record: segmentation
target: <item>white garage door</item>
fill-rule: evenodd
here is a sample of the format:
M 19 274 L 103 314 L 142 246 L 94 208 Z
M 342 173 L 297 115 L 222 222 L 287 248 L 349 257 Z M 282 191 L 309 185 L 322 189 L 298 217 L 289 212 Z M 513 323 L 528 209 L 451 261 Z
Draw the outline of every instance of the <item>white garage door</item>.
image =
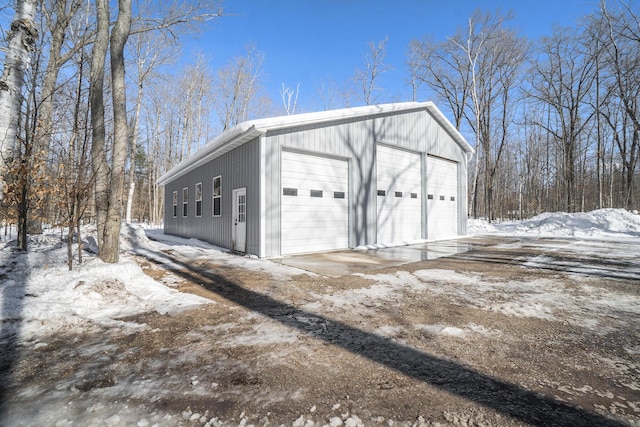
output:
M 428 157 L 427 162 L 427 218 L 428 230 L 427 237 L 430 239 L 440 239 L 453 237 L 457 236 L 458 208 L 458 192 L 457 163 L 448 160 L 432 157 Z
M 349 243 L 348 238 L 348 161 L 290 152 L 282 151 L 281 218 L 281 254 L 290 254 L 347 248 Z
M 419 154 L 384 146 L 378 144 L 376 161 L 377 171 L 377 243 L 382 244 L 387 244 L 409 242 L 421 239 L 422 231 L 421 159 Z

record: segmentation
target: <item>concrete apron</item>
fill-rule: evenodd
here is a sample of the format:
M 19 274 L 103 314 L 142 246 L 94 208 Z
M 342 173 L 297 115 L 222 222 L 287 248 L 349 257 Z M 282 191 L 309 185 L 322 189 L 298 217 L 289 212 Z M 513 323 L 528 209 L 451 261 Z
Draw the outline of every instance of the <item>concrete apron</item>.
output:
M 451 240 L 423 243 L 418 244 L 377 249 L 361 250 L 353 249 L 327 252 L 293 255 L 270 260 L 279 263 L 321 275 L 337 277 L 355 273 L 365 273 L 384 268 L 398 266 L 410 263 L 435 259 L 466 252 L 479 245 L 478 241 L 463 238 Z

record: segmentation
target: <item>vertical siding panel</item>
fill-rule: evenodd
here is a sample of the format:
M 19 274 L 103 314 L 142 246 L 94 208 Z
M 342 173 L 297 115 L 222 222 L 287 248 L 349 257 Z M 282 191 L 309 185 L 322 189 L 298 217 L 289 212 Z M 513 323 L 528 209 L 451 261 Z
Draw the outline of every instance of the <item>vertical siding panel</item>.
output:
M 247 187 L 247 253 L 258 253 L 259 247 L 259 169 L 259 146 L 257 138 L 220 157 L 188 173 L 165 185 L 165 196 L 169 194 L 170 200 L 165 202 L 165 213 L 170 215 L 165 216 L 165 230 L 168 234 L 172 234 L 188 238 L 197 238 L 225 248 L 231 248 L 232 222 L 232 192 L 234 188 Z M 222 175 L 222 217 L 212 217 L 213 201 L 212 197 L 213 187 L 213 178 Z M 201 218 L 195 216 L 195 184 L 202 181 L 203 203 Z M 181 216 L 182 208 L 181 192 L 184 187 L 189 187 L 188 200 L 188 215 L 185 219 Z M 178 191 L 178 218 L 172 218 L 172 191 Z

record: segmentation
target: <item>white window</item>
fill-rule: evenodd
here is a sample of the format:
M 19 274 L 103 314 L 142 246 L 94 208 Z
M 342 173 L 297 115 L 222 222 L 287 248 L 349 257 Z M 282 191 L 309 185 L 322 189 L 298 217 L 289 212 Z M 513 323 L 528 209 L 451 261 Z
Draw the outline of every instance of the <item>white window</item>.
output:
M 173 217 L 175 218 L 177 217 L 178 199 L 178 193 L 179 192 L 175 191 L 173 193 Z
M 195 189 L 195 201 L 196 217 L 201 217 L 202 215 L 202 184 L 201 182 L 196 184 Z
M 221 197 L 222 193 L 221 182 L 222 176 L 218 176 L 213 178 L 213 189 L 212 193 L 213 201 L 213 217 L 221 216 Z
M 183 210 L 183 217 L 187 217 L 188 215 L 188 188 L 184 187 L 186 188 L 183 188 L 182 196 Z

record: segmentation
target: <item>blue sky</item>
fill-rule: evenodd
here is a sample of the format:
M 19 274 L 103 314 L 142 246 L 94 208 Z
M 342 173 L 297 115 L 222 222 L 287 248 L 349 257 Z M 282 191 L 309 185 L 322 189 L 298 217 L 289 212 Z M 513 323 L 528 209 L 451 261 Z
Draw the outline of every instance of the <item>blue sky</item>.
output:
M 282 83 L 293 88 L 300 83 L 299 112 L 314 111 L 321 106 L 316 99 L 320 80 L 332 80 L 341 85 L 352 76 L 357 68 L 363 68 L 369 42 L 378 42 L 388 37 L 386 64 L 393 67 L 379 83 L 385 90 L 384 101 L 402 101 L 410 99 L 410 88 L 405 85 L 406 71 L 405 64 L 409 41 L 428 35 L 439 41 L 455 33 L 457 28 L 465 25 L 469 16 L 478 8 L 487 11 L 512 10 L 514 14 L 513 24 L 532 40 L 550 34 L 554 25 L 572 25 L 596 8 L 597 0 L 487 0 L 481 1 L 459 0 L 440 1 L 422 0 L 224 0 L 223 5 L 225 16 L 212 22 L 204 33 L 185 47 L 186 62 L 193 51 L 200 51 L 209 59 L 211 68 L 215 70 L 226 64 L 231 58 L 245 55 L 245 45 L 252 43 L 266 55 L 263 69 L 264 86 L 275 102 L 280 102 L 279 93 Z

